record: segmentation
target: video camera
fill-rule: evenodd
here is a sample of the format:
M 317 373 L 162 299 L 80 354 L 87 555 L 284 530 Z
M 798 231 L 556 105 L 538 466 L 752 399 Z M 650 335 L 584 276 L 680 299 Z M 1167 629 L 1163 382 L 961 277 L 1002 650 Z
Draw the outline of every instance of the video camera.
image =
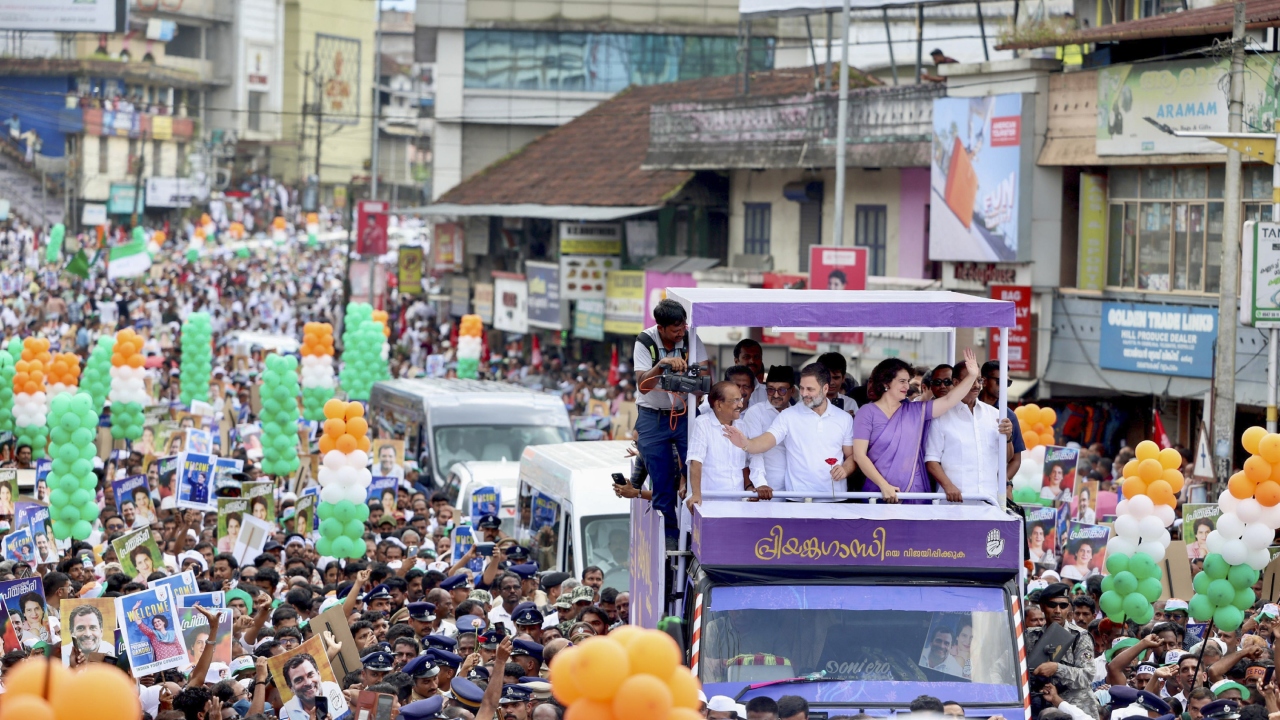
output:
M 690 364 L 684 372 L 673 372 L 670 367 L 663 367 L 663 372 L 659 379 L 659 387 L 663 390 L 675 393 L 697 393 L 706 394 L 710 392 L 711 384 L 711 378 L 700 374 L 703 368 L 698 364 Z

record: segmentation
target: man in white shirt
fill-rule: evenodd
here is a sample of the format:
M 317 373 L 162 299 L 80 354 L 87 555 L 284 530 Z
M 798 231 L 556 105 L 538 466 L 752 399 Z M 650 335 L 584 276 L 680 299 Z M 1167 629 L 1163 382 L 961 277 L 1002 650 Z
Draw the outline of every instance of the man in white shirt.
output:
M 1004 485 L 1004 472 L 1008 457 L 1012 450 L 1010 421 L 1000 418 L 998 409 L 977 400 L 982 383 L 974 383 L 959 404 L 930 423 L 925 445 L 926 471 L 951 502 L 959 502 L 966 496 L 985 495 L 989 497 L 1001 497 Z M 968 372 L 961 362 L 952 368 L 952 376 L 961 382 Z
M 752 405 L 764 404 L 767 399 L 764 387 L 765 375 L 763 360 L 763 352 L 760 343 L 753 339 L 747 338 L 738 342 L 734 349 L 734 363 L 749 368 L 754 375 L 755 382 L 751 393 L 743 396 L 749 400 L 744 406 L 744 410 Z
M 780 412 L 766 432 L 749 440 L 740 428 L 729 426 L 724 428 L 725 435 L 737 446 L 752 454 L 762 454 L 780 444 L 787 450 L 787 478 L 791 490 L 809 493 L 816 499 L 844 488 L 844 481 L 853 470 L 853 423 L 851 415 L 830 403 L 827 398 L 830 381 L 829 371 L 819 363 L 812 363 L 801 370 L 799 381 L 800 402 Z
M 789 399 L 794 385 L 795 373 L 789 365 L 772 366 L 761 387 L 765 389 L 767 402 L 751 403 L 743 415 L 739 425 L 748 437 L 756 437 L 767 431 L 781 411 L 791 408 Z M 786 477 L 787 452 L 785 447 L 778 445 L 765 453 L 750 456 L 751 482 L 757 486 L 766 484 L 780 491 L 787 491 L 789 487 Z
M 735 424 L 741 413 L 742 395 L 737 384 L 729 381 L 723 381 L 713 386 L 709 395 L 711 412 L 700 415 L 695 419 L 688 452 L 690 492 L 687 504 L 691 511 L 693 506 L 701 503 L 703 490 L 710 492 L 742 491 L 745 486 L 743 470 L 748 464 L 747 453 L 733 444 L 725 434 L 724 428 Z M 772 489 L 766 484 L 756 486 L 757 498 L 772 499 Z
M 958 662 L 950 652 L 954 637 L 954 632 L 951 628 L 944 626 L 936 627 L 928 645 L 924 648 L 918 665 L 954 676 L 962 676 L 963 672 Z

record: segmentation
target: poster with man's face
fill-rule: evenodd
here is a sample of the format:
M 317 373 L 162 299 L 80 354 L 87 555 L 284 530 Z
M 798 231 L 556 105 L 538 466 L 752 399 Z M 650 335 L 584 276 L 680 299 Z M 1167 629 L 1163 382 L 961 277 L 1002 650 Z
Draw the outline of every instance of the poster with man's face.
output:
M 315 634 L 297 647 L 267 660 L 270 673 L 284 704 L 279 714 L 280 719 L 306 718 L 314 712 L 316 698 L 322 696 L 328 700 L 329 716 L 335 720 L 344 720 L 351 717 L 351 712 L 335 676 L 319 636 Z
M 372 460 L 373 464 L 372 475 L 384 477 L 393 477 L 398 480 L 404 478 L 404 440 L 379 439 L 372 441 Z
M 115 647 L 113 639 L 113 631 L 117 626 L 114 598 L 78 599 L 62 599 L 60 603 L 61 631 L 61 653 L 64 666 L 69 666 L 73 647 L 78 648 L 83 654 L 100 653 L 109 656 L 115 656 Z

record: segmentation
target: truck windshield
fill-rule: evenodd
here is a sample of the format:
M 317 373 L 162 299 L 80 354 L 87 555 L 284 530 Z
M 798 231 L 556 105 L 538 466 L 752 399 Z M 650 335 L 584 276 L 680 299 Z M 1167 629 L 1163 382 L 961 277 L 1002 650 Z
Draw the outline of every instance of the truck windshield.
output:
M 629 570 L 630 524 L 629 517 L 625 515 L 614 516 L 588 516 L 582 520 L 582 533 L 584 549 L 584 567 L 593 566 L 600 567 L 604 575 L 604 587 L 612 587 L 620 591 L 627 591 L 629 587 Z
M 1018 701 L 1016 651 L 1004 591 L 998 588 L 966 588 L 927 586 L 768 586 L 713 587 L 704 617 L 700 657 L 700 673 L 704 682 L 762 682 L 825 672 L 827 677 L 856 682 L 917 683 L 954 683 L 995 686 L 980 694 L 989 701 Z
M 434 433 L 435 459 L 438 477 L 447 478 L 452 464 L 469 461 L 518 461 L 526 446 L 567 442 L 571 439 L 568 428 L 528 425 L 450 425 L 436 428 Z

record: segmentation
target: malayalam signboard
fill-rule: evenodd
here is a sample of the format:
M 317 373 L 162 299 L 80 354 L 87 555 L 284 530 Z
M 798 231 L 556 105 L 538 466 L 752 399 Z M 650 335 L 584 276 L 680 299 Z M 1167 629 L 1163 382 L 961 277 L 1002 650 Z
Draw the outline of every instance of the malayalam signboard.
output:
M 1029 146 L 1031 122 L 1024 123 L 1024 111 L 1029 115 L 1034 103 L 1024 104 L 1021 93 L 969 98 L 942 97 L 933 101 L 933 143 L 931 173 L 930 242 L 929 259 L 933 261 L 1018 261 L 1021 239 L 1029 236 L 1031 215 L 1023 210 L 1021 200 L 1029 190 L 1031 154 Z
M 641 271 L 612 271 L 607 274 L 607 285 L 604 316 L 604 331 L 625 335 L 635 335 L 644 330 L 645 273 Z
M 1251 222 L 1245 224 L 1242 260 L 1242 296 L 1240 304 L 1240 319 L 1243 324 L 1265 329 L 1280 327 L 1280 224 L 1268 222 Z
M 1214 345 L 1217 334 L 1217 313 L 1214 308 L 1133 303 L 1103 302 L 1100 332 L 1099 366 L 1106 369 L 1208 379 L 1212 376 Z
M 398 276 L 397 281 L 398 288 L 401 293 L 411 295 L 417 295 L 422 293 L 422 271 L 424 252 L 420 246 L 403 246 L 399 248 L 397 267 Z
M 533 327 L 561 331 L 565 325 L 560 294 L 560 268 L 559 264 L 530 261 L 526 261 L 528 324 Z
M 317 70 L 322 82 L 321 98 L 322 104 L 322 120 L 327 123 L 347 125 L 357 125 L 360 120 L 361 39 L 316 33 L 314 55 L 318 66 Z
M 1229 58 L 1206 58 L 1108 66 L 1099 70 L 1097 78 L 1097 107 L 1099 120 L 1096 133 L 1096 154 L 1101 155 L 1178 154 L 1226 154 L 1227 147 L 1206 139 L 1172 136 L 1146 121 L 1148 117 L 1177 131 L 1224 132 L 1228 131 L 1228 104 L 1224 89 L 1229 68 Z M 1248 54 L 1245 60 L 1244 85 L 1244 127 L 1271 129 L 1277 114 L 1279 89 L 1273 80 L 1280 54 Z
M 1108 212 L 1106 175 L 1093 173 L 1081 173 L 1080 181 L 1079 235 L 1077 267 L 1077 285 L 1079 289 L 1101 291 L 1105 286 L 1107 267 Z
M 1015 305 L 1016 313 L 1016 326 L 1008 329 L 1008 372 L 1013 373 L 1031 373 L 1031 302 L 1032 288 L 1028 286 L 992 285 L 990 291 L 991 299 L 1012 301 Z M 989 344 L 992 359 L 997 357 L 1001 328 L 990 328 L 989 333 Z
M 577 255 L 620 255 L 622 250 L 622 225 L 618 223 L 583 223 L 561 222 L 559 229 L 560 254 Z

